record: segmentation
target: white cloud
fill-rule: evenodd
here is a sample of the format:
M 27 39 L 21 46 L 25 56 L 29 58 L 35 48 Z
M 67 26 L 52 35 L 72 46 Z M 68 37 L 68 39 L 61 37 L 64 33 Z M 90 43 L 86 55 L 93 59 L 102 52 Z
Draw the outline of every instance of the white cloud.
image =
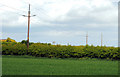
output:
M 81 23 L 86 22 L 86 24 L 92 24 L 90 23 L 88 22 L 96 23 L 97 21 L 98 25 L 100 23 L 109 23 L 113 24 L 117 23 L 117 7 L 113 5 L 112 1 L 108 0 L 49 0 L 51 1 L 45 0 L 35 0 L 37 1 L 31 0 L 25 0 L 27 1 L 19 0 L 2 0 L 0 3 L 4 4 L 8 6 L 13 7 L 13 9 L 5 6 L 0 7 L 5 10 L 3 11 L 1 11 L 0 14 L 2 15 L 6 14 L 4 18 L 6 19 L 6 22 L 11 22 L 11 24 L 9 23 L 5 25 L 10 26 L 12 26 L 10 25 L 16 26 L 16 24 L 22 24 L 24 27 L 23 23 L 27 22 L 27 19 L 19 15 L 16 16 L 15 14 L 19 13 L 22 14 L 27 14 L 28 7 L 27 3 L 31 3 L 31 10 L 33 10 L 32 14 L 36 13 L 39 18 L 35 18 L 37 19 L 33 22 L 31 23 L 41 23 L 41 25 L 44 25 L 44 22 L 46 26 L 49 25 L 53 26 L 57 24 L 54 22 L 62 23 L 67 22 L 68 24 L 72 22 L 70 21 L 75 21 L 75 23 Z M 21 9 L 24 10 L 26 10 L 26 12 L 22 11 L 20 11 Z M 40 14 L 41 10 L 42 11 L 44 15 Z M 12 17 L 12 21 L 11 18 L 8 17 Z M 37 24 L 32 24 L 35 25 Z M 52 20 L 52 24 L 51 22 Z M 10 15 L 7 15 L 8 14 Z M 48 15 L 50 16 L 47 16 Z
M 92 23 L 97 24 L 99 25 L 100 23 L 109 24 L 116 24 L 117 22 L 117 16 L 118 16 L 117 14 L 118 10 L 117 12 L 117 7 L 113 6 L 112 2 L 103 0 L 92 0 L 94 1 L 89 2 L 91 1 L 87 1 L 90 3 L 85 3 L 84 5 L 80 5 L 80 2 L 78 6 L 77 5 L 73 5 L 77 8 L 72 8 L 64 15 L 58 17 L 57 20 L 61 22 L 62 23 L 66 23 L 70 24 L 68 23 L 74 23 L 72 24 L 80 23 L 78 24 L 86 22 L 86 24 L 90 24 Z M 90 6 L 85 6 L 88 5 Z M 96 2 L 97 1 L 99 2 Z
M 81 36 L 85 37 L 85 34 L 87 34 L 83 31 L 63 31 L 65 30 L 61 31 L 53 30 L 48 30 L 50 31 L 45 31 L 37 32 L 33 32 L 32 35 L 42 35 L 46 36 L 50 37 L 48 36 L 53 37 L 62 37 L 62 38 L 66 37 L 70 37 Z

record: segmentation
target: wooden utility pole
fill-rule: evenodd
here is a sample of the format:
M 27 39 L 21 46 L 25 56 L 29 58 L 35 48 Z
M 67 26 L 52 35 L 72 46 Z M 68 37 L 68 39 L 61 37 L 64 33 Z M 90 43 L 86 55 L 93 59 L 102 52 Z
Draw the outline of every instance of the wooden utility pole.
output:
M 30 21 L 30 5 L 29 3 L 29 7 L 28 16 L 28 31 L 27 44 L 27 49 L 29 49 L 29 33 Z
M 87 31 L 86 38 L 86 45 L 88 45 L 88 33 Z
M 28 17 L 28 27 L 27 40 L 27 49 L 29 49 L 29 34 L 30 22 L 30 17 L 36 16 L 37 15 L 30 16 L 30 3 L 29 5 L 28 16 L 24 15 L 22 16 L 27 17 Z
M 101 46 L 102 48 L 103 37 L 102 32 L 101 35 Z

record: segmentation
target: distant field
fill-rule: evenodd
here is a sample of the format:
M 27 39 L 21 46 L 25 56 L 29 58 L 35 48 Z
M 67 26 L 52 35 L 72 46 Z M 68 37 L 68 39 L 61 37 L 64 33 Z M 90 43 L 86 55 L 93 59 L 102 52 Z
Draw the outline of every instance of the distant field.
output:
M 53 59 L 45 58 L 39 58 L 24 56 L 3 56 L 2 60 L 3 62 L 2 68 L 3 66 L 2 71 L 3 75 L 118 75 L 118 61 L 111 61 L 103 60 L 91 59 L 87 60 L 73 59 L 59 59 L 51 58 Z

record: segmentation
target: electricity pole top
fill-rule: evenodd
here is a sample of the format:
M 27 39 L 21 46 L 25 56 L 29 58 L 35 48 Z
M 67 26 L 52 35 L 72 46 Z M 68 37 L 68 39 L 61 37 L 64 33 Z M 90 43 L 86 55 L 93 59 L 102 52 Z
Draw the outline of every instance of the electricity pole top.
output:
M 30 21 L 30 17 L 31 17 L 35 16 L 37 15 L 33 15 L 31 16 L 30 13 L 30 3 L 29 5 L 28 16 L 24 15 L 21 16 L 28 17 L 28 29 L 27 42 L 27 49 L 29 49 L 29 33 Z

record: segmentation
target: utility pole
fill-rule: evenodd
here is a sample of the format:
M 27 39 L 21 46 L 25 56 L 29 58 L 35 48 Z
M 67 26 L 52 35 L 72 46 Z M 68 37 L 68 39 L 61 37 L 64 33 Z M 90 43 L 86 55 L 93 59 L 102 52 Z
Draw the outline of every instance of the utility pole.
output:
M 101 35 L 101 46 L 102 48 L 103 37 L 102 32 Z
M 88 33 L 87 31 L 86 38 L 86 45 L 88 45 Z
M 30 22 L 30 17 L 31 17 L 36 16 L 37 15 L 33 15 L 31 16 L 30 13 L 30 3 L 29 5 L 28 16 L 24 15 L 22 16 L 27 17 L 28 17 L 28 27 L 27 40 L 27 49 L 29 49 L 29 34 Z
M 51 42 L 53 43 L 54 46 L 56 42 L 55 41 Z

